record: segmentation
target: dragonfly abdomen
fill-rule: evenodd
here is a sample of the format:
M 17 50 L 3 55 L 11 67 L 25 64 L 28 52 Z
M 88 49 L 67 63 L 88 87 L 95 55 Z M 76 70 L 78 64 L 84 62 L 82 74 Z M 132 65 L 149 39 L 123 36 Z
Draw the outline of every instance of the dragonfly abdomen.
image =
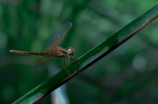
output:
M 11 53 L 21 54 L 30 55 L 36 55 L 45 56 L 45 53 L 33 52 L 20 51 L 16 50 L 10 50 Z

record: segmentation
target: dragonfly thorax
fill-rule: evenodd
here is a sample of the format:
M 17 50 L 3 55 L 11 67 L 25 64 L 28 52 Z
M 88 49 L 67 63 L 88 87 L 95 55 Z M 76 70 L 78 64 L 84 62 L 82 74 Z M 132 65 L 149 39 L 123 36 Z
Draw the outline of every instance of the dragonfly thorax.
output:
M 75 53 L 75 49 L 71 47 L 69 47 L 68 52 L 69 55 L 73 56 Z

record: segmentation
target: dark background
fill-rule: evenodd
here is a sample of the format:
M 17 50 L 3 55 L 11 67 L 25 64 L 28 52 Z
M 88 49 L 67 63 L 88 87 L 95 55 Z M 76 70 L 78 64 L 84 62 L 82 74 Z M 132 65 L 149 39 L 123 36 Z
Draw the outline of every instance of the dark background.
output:
M 9 53 L 10 49 L 36 52 L 40 52 L 47 43 L 62 25 L 69 21 L 73 23 L 72 27 L 68 33 L 60 46 L 67 49 L 70 46 L 76 49 L 75 59 L 79 57 L 96 45 L 116 32 L 139 16 L 150 9 L 158 3 L 157 0 L 107 0 L 33 0 L 0 0 L 0 90 L 0 103 L 3 104 L 11 103 L 19 98 L 48 78 L 52 74 L 51 71 L 62 70 L 62 68 L 57 64 L 58 58 L 54 58 L 50 63 L 51 70 L 47 74 L 39 75 L 35 73 L 33 66 L 35 61 L 41 57 L 37 56 L 25 55 L 20 55 Z M 61 95 L 63 98 L 64 102 L 75 104 L 103 104 L 107 103 L 118 104 L 157 104 L 158 102 L 157 95 L 158 97 L 158 48 L 158 22 L 156 21 L 142 30 L 129 40 L 108 55 L 79 75 L 68 82 L 65 86 L 65 93 L 59 89 L 51 96 L 49 95 L 38 102 L 39 104 L 46 103 L 51 103 L 51 100 L 57 104 L 65 104 L 55 102 L 56 100 L 62 101 Z

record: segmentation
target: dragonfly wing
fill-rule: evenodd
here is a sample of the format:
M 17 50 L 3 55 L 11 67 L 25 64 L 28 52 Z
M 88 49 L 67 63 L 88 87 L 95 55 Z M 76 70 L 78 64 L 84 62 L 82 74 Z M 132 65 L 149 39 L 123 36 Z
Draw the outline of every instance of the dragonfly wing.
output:
M 47 72 L 48 70 L 49 63 L 50 59 L 50 57 L 43 57 L 41 58 L 36 61 L 34 66 L 37 73 L 41 74 L 43 72 Z
M 71 28 L 72 24 L 71 22 L 68 22 L 62 26 L 57 32 L 55 36 L 51 39 L 45 47 L 43 51 L 41 52 L 50 52 L 56 48 L 56 47 L 60 45 L 60 44 L 64 38 L 69 29 Z

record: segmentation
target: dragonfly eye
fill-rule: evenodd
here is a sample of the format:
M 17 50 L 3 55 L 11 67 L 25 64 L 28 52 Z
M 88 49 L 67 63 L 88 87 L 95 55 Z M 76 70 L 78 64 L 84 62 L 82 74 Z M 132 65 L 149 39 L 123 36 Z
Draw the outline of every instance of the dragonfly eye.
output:
M 73 56 L 75 53 L 75 49 L 71 47 L 69 47 L 68 52 L 69 55 Z

